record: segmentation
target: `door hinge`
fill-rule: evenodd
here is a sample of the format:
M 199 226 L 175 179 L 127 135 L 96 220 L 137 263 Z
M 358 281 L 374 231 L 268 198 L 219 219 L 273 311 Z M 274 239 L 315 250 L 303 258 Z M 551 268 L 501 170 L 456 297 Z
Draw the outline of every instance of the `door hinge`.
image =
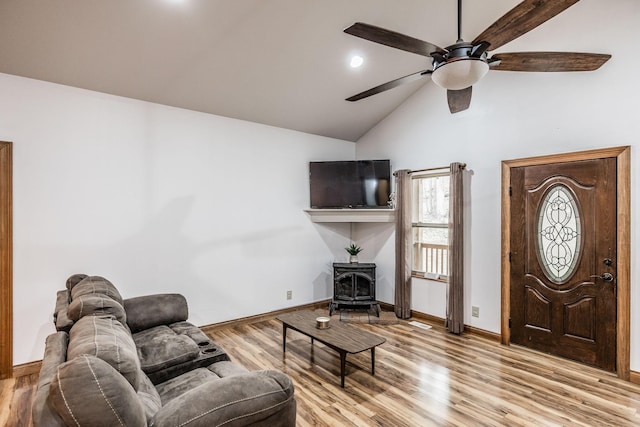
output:
M 508 255 L 509 262 L 511 263 L 512 259 L 512 252 L 509 252 Z
M 508 326 L 510 330 L 512 327 L 512 322 L 511 318 L 509 318 L 508 322 Z
M 512 192 L 512 188 L 513 187 L 509 186 L 509 196 L 512 196 L 513 190 Z

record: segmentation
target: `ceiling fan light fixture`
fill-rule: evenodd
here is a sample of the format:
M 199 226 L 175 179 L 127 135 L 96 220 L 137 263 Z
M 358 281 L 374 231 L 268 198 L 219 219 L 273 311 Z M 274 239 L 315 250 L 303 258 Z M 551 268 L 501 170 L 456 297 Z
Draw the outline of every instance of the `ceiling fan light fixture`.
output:
M 448 90 L 460 90 L 465 89 L 473 85 L 483 78 L 489 70 L 489 65 L 483 58 L 465 57 L 457 57 L 441 63 L 436 66 L 431 76 L 434 83 Z

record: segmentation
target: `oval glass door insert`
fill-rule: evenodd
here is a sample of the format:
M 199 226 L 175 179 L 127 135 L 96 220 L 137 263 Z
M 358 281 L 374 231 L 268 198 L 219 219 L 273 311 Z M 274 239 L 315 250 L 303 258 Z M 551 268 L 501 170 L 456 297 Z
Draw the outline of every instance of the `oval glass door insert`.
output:
M 575 199 L 572 193 L 566 186 L 560 184 L 550 188 L 539 207 L 537 236 L 538 234 L 538 248 L 541 264 L 545 273 L 549 279 L 560 284 L 570 278 L 576 268 L 580 253 L 581 245 L 581 238 L 580 234 L 581 228 L 580 216 Z

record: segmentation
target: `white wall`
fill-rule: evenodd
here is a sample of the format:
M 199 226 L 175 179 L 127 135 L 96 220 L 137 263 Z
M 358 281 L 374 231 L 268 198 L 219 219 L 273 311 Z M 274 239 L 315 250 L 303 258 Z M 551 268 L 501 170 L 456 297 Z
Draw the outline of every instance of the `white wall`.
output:
M 42 358 L 45 337 L 54 330 L 51 320 L 56 290 L 63 288 L 67 276 L 80 272 L 107 277 L 117 286 L 125 298 L 155 292 L 181 292 L 190 303 L 190 320 L 198 326 L 252 315 L 329 298 L 332 294 L 330 265 L 349 239 L 349 228 L 339 227 L 328 228 L 314 225 L 302 210 L 308 207 L 308 162 L 312 160 L 349 160 L 355 157 L 355 144 L 247 122 L 147 103 L 13 76 L 0 73 L 0 140 L 13 141 L 14 165 L 14 365 Z M 293 300 L 286 301 L 286 290 L 293 290 Z
M 630 0 L 613 2 L 582 2 L 576 6 L 570 21 L 551 22 L 534 31 L 545 33 L 544 43 L 527 44 L 525 35 L 503 51 L 564 50 L 611 53 L 614 57 L 599 70 L 591 73 L 515 73 L 492 71 L 475 86 L 471 109 L 451 116 L 447 109 L 445 91 L 429 82 L 375 128 L 357 142 L 357 158 L 391 158 L 394 169 L 415 169 L 444 166 L 453 161 L 466 162 L 471 173 L 470 198 L 466 203 L 467 221 L 466 242 L 465 324 L 495 332 L 500 331 L 500 162 L 504 160 L 614 146 L 632 145 L 632 231 L 639 228 L 640 184 L 636 167 L 640 148 L 637 129 L 640 106 L 640 87 L 637 83 L 637 72 L 640 67 L 640 57 L 632 54 L 640 37 L 640 3 Z M 413 279 L 413 309 L 444 317 L 445 292 L 441 283 Z M 640 370 L 640 273 L 632 260 L 631 370 Z M 393 276 L 393 238 L 377 250 L 381 257 L 375 261 L 384 268 L 386 276 Z M 631 244 L 633 257 L 640 242 L 638 233 L 633 231 Z M 471 305 L 480 307 L 480 318 L 471 317 Z

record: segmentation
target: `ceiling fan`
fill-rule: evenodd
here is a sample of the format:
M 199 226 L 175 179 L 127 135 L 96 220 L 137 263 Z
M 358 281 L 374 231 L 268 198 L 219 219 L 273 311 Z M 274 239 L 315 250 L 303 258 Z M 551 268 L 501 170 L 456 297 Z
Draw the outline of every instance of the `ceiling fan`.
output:
M 470 43 L 462 40 L 461 31 L 462 0 L 458 0 L 458 39 L 455 44 L 442 48 L 428 42 L 372 25 L 358 22 L 343 31 L 348 34 L 391 47 L 427 57 L 432 60 L 432 69 L 423 70 L 388 82 L 347 98 L 346 101 L 357 101 L 429 75 L 435 83 L 446 89 L 449 108 L 452 114 L 469 108 L 472 92 L 472 85 L 479 81 L 489 70 L 545 72 L 591 71 L 597 69 L 609 59 L 612 55 L 589 53 L 559 52 L 532 52 L 498 53 L 489 57 L 488 53 L 519 37 L 562 12 L 580 0 L 524 0 L 486 29 Z

